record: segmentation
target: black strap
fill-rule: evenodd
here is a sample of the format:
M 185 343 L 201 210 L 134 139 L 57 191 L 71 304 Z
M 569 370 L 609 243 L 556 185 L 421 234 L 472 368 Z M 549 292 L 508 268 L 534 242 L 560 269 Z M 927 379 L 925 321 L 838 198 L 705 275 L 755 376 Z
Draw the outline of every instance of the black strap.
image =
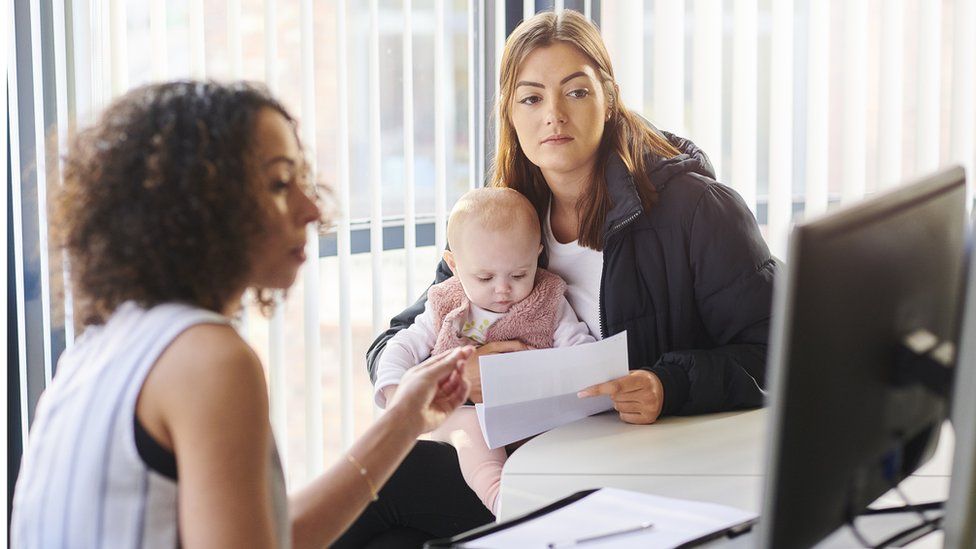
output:
M 134 421 L 134 432 L 136 445 L 139 456 L 148 468 L 174 481 L 178 481 L 178 474 L 175 456 L 172 452 L 161 446 L 159 442 L 148 433 L 136 415 Z

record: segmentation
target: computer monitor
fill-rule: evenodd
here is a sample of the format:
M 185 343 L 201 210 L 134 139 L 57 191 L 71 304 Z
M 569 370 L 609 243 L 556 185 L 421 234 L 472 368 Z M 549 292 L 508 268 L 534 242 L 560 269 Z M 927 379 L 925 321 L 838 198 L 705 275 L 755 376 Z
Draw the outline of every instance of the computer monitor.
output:
M 933 454 L 947 410 L 946 398 L 916 382 L 899 382 L 898 359 L 906 336 L 923 329 L 945 343 L 957 341 L 964 273 L 965 237 L 965 182 L 963 169 L 952 168 L 841 210 L 796 226 L 792 231 L 786 268 L 776 283 L 770 356 L 770 436 L 767 449 L 767 472 L 760 528 L 761 547 L 779 548 L 812 547 L 914 471 Z
M 943 522 L 945 549 L 970 549 L 976 546 L 976 253 L 972 253 L 969 269 L 967 293 L 961 331 L 959 352 L 954 383 L 950 417 L 955 435 L 955 445 L 952 464 L 950 489 Z

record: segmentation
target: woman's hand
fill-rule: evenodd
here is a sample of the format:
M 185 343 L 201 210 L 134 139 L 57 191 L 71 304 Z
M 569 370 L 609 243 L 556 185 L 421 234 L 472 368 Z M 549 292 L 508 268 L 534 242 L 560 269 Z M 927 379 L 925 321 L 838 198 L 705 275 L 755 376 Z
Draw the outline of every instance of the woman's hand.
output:
M 532 348 L 518 340 L 508 340 L 488 343 L 477 348 L 469 359 L 465 362 L 463 374 L 465 379 L 470 386 L 470 393 L 468 398 L 475 403 L 483 403 L 483 397 L 481 389 L 480 366 L 479 357 L 487 355 L 528 350 Z
M 467 398 L 468 386 L 461 373 L 462 364 L 473 354 L 473 347 L 467 346 L 436 355 L 406 372 L 388 404 L 387 412 L 371 425 L 346 452 L 348 458 L 338 459 L 335 465 L 291 496 L 289 510 L 292 521 L 292 536 L 294 547 L 327 547 L 332 545 L 363 511 L 370 501 L 388 480 L 416 443 L 417 436 L 438 427 Z
M 645 370 L 632 370 L 628 375 L 600 384 L 589 387 L 578 393 L 581 398 L 603 395 L 609 395 L 614 403 L 614 407 L 619 413 L 621 420 L 634 424 L 649 424 L 656 421 L 661 412 L 663 404 L 663 386 L 660 380 L 655 374 Z
M 441 425 L 450 413 L 466 400 L 469 392 L 469 385 L 462 374 L 462 368 L 474 352 L 474 347 L 466 346 L 433 356 L 414 368 L 409 369 L 401 380 L 388 408 L 389 412 L 405 421 L 420 434 L 428 432 Z

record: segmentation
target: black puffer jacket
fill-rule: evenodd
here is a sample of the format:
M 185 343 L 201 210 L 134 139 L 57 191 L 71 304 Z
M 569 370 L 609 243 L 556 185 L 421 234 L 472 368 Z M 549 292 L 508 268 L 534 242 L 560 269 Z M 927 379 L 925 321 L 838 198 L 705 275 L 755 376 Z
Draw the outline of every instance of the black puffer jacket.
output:
M 660 198 L 650 212 L 643 212 L 633 179 L 619 158 L 612 159 L 605 172 L 613 203 L 604 230 L 604 260 L 600 300 L 601 331 L 604 337 L 628 330 L 630 369 L 645 368 L 660 377 L 664 388 L 663 414 L 693 414 L 760 406 L 763 402 L 773 278 L 777 267 L 761 235 L 754 216 L 736 192 L 714 180 L 714 172 L 705 154 L 689 141 L 661 131 L 682 154 L 670 159 L 652 159 L 650 174 Z M 375 381 L 375 367 L 389 337 L 409 325 L 424 308 L 426 296 L 391 320 L 391 327 L 374 342 L 366 354 L 370 375 Z M 443 260 L 436 271 L 435 283 L 452 276 Z

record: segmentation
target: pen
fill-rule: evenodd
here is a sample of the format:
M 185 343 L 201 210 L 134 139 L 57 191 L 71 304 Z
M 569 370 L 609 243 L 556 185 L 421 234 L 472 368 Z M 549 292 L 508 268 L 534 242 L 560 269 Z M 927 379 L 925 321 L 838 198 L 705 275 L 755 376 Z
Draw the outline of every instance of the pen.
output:
M 654 524 L 650 522 L 646 522 L 635 526 L 623 529 L 611 531 L 596 535 L 582 538 L 565 542 L 551 542 L 547 544 L 547 549 L 554 549 L 558 547 L 579 545 L 595 541 L 600 541 L 612 537 L 632 533 L 651 528 Z

